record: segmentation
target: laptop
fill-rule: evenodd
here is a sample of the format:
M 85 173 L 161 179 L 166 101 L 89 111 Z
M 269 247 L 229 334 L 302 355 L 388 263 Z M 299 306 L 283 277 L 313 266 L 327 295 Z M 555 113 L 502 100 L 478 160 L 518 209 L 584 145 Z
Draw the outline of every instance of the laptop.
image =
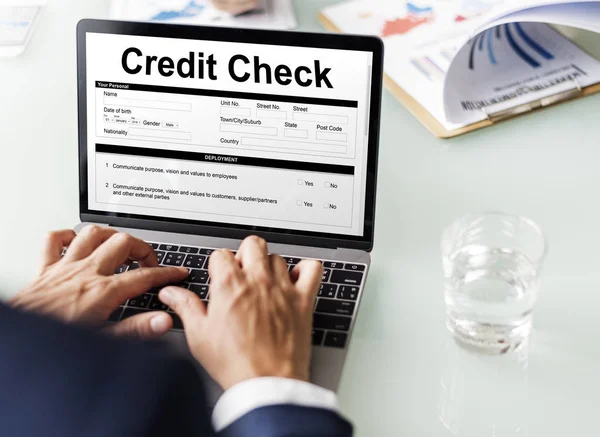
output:
M 207 265 L 210 254 L 221 247 L 235 251 L 244 238 L 253 234 L 266 238 L 270 252 L 282 255 L 291 268 L 304 258 L 322 260 L 324 272 L 314 312 L 312 382 L 331 390 L 337 390 L 366 281 L 373 243 L 383 55 L 382 41 L 374 37 L 286 32 L 92 20 L 82 20 L 77 29 L 78 99 L 80 179 L 80 222 L 76 232 L 91 224 L 112 227 L 147 241 L 154 248 L 161 266 L 186 266 L 191 272 L 184 285 L 209 304 L 211 292 Z M 113 323 L 149 310 L 171 311 L 158 300 L 156 289 L 126 302 L 110 317 Z M 171 312 L 175 324 L 168 341 L 186 348 L 181 321 Z M 116 275 L 140 266 L 135 263 L 118 268 Z M 221 392 L 213 383 L 210 398 L 214 403 Z

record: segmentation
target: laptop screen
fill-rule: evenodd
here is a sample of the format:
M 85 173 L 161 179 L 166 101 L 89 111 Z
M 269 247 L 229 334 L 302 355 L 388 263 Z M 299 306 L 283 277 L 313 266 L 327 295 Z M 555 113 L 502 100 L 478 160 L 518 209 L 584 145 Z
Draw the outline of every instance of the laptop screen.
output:
M 85 42 L 85 69 L 87 117 L 87 205 L 88 211 L 178 222 L 327 236 L 364 236 L 367 187 L 367 165 L 373 55 L 371 51 L 263 44 L 87 32 Z

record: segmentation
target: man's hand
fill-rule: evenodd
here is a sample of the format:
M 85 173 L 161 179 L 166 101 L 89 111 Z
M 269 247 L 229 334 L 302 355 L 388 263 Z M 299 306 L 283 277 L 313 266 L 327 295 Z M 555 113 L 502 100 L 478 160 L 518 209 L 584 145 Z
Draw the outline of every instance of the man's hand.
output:
M 42 253 L 42 268 L 36 280 L 9 301 L 12 306 L 23 310 L 41 313 L 68 322 L 96 325 L 102 325 L 116 308 L 129 298 L 136 297 L 154 287 L 181 282 L 188 274 L 187 269 L 159 267 L 153 249 L 146 243 L 129 235 L 107 228 L 88 226 L 77 236 L 71 229 L 49 233 Z M 172 327 L 172 319 L 167 313 L 149 312 L 132 317 L 109 328 L 114 333 L 146 338 L 162 335 Z M 144 267 L 118 275 L 113 275 L 118 266 L 132 260 L 138 261 Z M 61 259 L 62 247 L 68 247 L 65 256 Z
M 213 3 L 216 8 L 227 12 L 233 15 L 237 15 L 255 9 L 257 6 L 257 0 L 213 0 Z
M 264 376 L 276 376 L 308 381 L 311 352 L 312 318 L 315 299 L 322 278 L 322 267 L 319 261 L 302 261 L 289 274 L 287 264 L 280 256 L 268 255 L 265 241 L 257 237 L 249 237 L 242 243 L 236 256 L 226 250 L 215 251 L 210 259 L 211 293 L 210 304 L 207 308 L 197 296 L 189 291 L 178 287 L 167 287 L 160 292 L 159 298 L 181 316 L 191 353 L 225 390 L 244 380 Z

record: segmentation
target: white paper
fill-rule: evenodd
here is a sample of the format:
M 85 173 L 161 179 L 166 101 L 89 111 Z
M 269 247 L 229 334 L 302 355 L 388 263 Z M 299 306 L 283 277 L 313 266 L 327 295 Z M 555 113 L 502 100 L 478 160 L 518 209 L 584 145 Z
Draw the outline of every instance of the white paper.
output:
M 444 96 L 446 115 L 449 121 L 464 124 L 471 124 L 488 118 L 483 109 L 493 106 L 498 110 L 534 101 L 564 91 L 563 87 L 572 88 L 583 87 L 600 82 L 600 63 L 580 49 L 548 25 L 539 23 L 511 23 L 489 29 L 463 47 L 455 59 L 447 75 Z
M 291 0 L 260 0 L 258 9 L 250 13 L 234 16 L 219 10 L 215 8 L 210 0 L 111 0 L 110 18 L 124 20 L 203 25 L 252 28 L 289 29 L 297 25 Z
M 588 0 L 506 0 L 498 3 L 497 7 L 492 10 L 484 19 L 480 20 L 481 27 L 491 27 L 495 23 L 523 21 L 526 13 L 540 14 L 540 18 L 547 12 L 555 9 L 560 10 L 564 13 L 571 14 L 571 11 L 564 7 L 570 8 L 573 6 L 586 9 L 590 7 L 594 8 L 600 1 Z M 585 28 L 589 27 L 597 29 L 599 17 L 590 9 L 590 14 L 585 22 L 580 24 Z M 569 14 L 558 18 L 560 21 L 554 24 L 562 24 L 567 25 L 570 19 Z M 472 35 L 479 33 L 482 28 L 477 26 L 473 28 Z M 534 18 L 533 14 L 527 17 Z M 544 22 L 539 20 L 535 19 L 533 21 Z
M 40 6 L 28 6 L 24 7 L 4 6 L 0 5 L 0 45 L 20 45 L 25 44 L 31 28 L 40 9 Z
M 600 10 L 595 6 L 586 10 L 566 9 L 567 5 L 578 4 L 583 7 L 600 3 L 562 0 L 355 0 L 338 4 L 325 9 L 323 13 L 344 33 L 374 34 L 383 38 L 385 45 L 385 73 L 435 117 L 446 130 L 453 130 L 472 123 L 459 117 L 447 118 L 444 102 L 444 87 L 463 85 L 467 88 L 473 85 L 457 72 L 452 82 L 446 81 L 446 76 L 460 49 L 468 43 L 470 38 L 477 35 L 479 30 L 486 29 L 494 19 L 499 23 L 504 19 L 509 22 L 520 21 L 548 21 L 555 24 L 576 25 L 583 28 L 594 29 L 600 27 Z M 495 80 L 490 76 L 477 78 L 485 82 Z M 571 50 L 571 54 L 577 56 L 576 50 Z M 569 16 L 565 11 L 575 11 Z
M 447 71 L 458 50 L 466 41 L 471 30 L 495 7 L 503 2 L 499 0 L 480 1 L 470 0 L 444 0 L 416 1 L 380 0 L 356 0 L 348 2 L 344 2 L 325 9 L 323 13 L 344 33 L 374 34 L 383 38 L 385 45 L 385 73 L 436 118 L 446 130 L 455 130 L 462 125 L 448 122 L 445 115 L 443 100 L 444 79 Z
M 600 2 L 594 3 L 581 2 L 583 3 L 562 4 L 558 4 L 550 6 L 542 6 L 528 9 L 512 13 L 501 18 L 487 23 L 482 27 L 475 30 L 475 33 L 479 33 L 497 25 L 508 23 L 521 22 L 533 22 L 562 25 L 595 32 L 600 32 Z M 596 20 L 590 20 L 590 17 L 596 17 Z

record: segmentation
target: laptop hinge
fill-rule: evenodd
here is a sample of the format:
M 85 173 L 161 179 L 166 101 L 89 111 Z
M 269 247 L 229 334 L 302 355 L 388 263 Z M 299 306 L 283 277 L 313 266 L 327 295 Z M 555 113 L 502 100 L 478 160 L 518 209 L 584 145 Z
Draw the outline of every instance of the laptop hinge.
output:
M 121 223 L 104 223 L 96 219 L 102 220 L 102 217 L 82 217 L 82 224 L 93 224 L 104 227 L 127 228 L 134 230 L 154 231 L 178 234 L 186 234 L 196 236 L 241 240 L 248 234 L 234 235 L 223 235 L 219 232 L 206 232 L 195 230 L 179 229 L 174 225 L 154 228 L 141 223 L 135 224 L 125 222 Z M 340 246 L 340 240 L 330 242 L 325 239 L 298 238 L 296 241 L 289 240 L 278 241 L 277 235 L 260 235 L 273 244 L 277 244 L 301 246 L 331 250 L 346 250 L 351 251 L 358 250 L 364 252 L 370 252 L 369 248 L 356 248 Z

